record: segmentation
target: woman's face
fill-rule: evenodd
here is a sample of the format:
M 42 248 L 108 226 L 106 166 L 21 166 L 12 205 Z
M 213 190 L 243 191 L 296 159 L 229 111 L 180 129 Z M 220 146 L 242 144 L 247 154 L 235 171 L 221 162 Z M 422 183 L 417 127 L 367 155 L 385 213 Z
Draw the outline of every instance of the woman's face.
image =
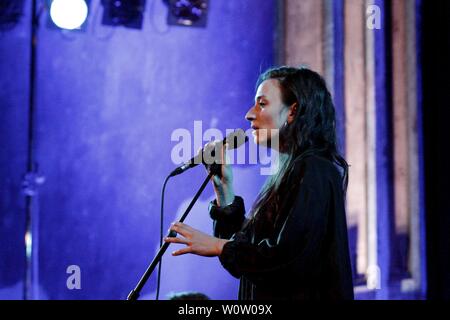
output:
M 279 130 L 287 120 L 288 108 L 283 104 L 281 94 L 280 86 L 278 80 L 274 79 L 269 79 L 262 82 L 258 88 L 255 97 L 255 102 L 246 115 L 246 119 L 251 122 L 252 132 L 255 143 L 265 145 L 269 145 L 274 148 L 279 147 Z

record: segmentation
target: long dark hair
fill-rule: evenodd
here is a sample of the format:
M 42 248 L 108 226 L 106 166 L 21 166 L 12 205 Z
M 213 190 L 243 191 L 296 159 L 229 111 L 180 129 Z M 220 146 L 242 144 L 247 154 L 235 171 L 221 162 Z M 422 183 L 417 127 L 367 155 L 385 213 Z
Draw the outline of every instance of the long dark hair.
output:
M 317 73 L 305 67 L 298 68 L 284 66 L 269 69 L 260 75 L 256 84 L 256 88 L 264 81 L 270 79 L 278 80 L 281 92 L 282 102 L 287 108 L 297 102 L 296 114 L 291 124 L 283 126 L 279 131 L 280 141 L 280 146 L 283 150 L 283 154 L 280 158 L 278 171 L 267 179 L 252 209 L 254 219 L 259 211 L 264 211 L 268 216 L 270 222 L 274 223 L 280 210 L 280 199 L 287 190 L 279 190 L 288 177 L 294 163 L 309 155 L 316 154 L 329 160 L 341 168 L 344 195 L 348 184 L 348 165 L 344 158 L 339 154 L 337 144 L 335 110 L 331 95 L 323 78 Z

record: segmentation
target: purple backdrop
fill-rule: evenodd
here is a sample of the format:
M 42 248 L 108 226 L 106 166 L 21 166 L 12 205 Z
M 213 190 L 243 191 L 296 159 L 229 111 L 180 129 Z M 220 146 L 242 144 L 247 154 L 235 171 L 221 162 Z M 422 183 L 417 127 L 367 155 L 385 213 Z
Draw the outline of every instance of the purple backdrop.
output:
M 63 33 L 46 27 L 47 11 L 41 17 L 37 55 L 37 91 L 35 143 L 36 160 L 46 180 L 39 190 L 35 214 L 39 216 L 39 278 L 38 299 L 123 299 L 134 286 L 156 252 L 158 246 L 160 191 L 164 178 L 174 167 L 170 157 L 172 148 L 171 133 L 178 128 L 185 128 L 192 132 L 195 119 L 203 121 L 203 129 L 214 127 L 221 129 L 249 126 L 243 118 L 253 99 L 255 80 L 261 70 L 272 65 L 274 57 L 273 36 L 276 15 L 275 1 L 248 0 L 244 1 L 211 1 L 207 29 L 168 27 L 165 22 L 166 8 L 161 1 L 148 1 L 142 31 L 102 26 L 100 1 L 92 1 L 87 28 L 84 32 Z M 0 299 L 21 298 L 24 273 L 23 235 L 25 222 L 25 200 L 20 191 L 21 179 L 26 169 L 30 27 L 30 1 L 26 1 L 25 14 L 19 26 L 10 31 L 0 33 L 0 124 L 0 177 L 1 181 L 0 206 L 1 221 L 0 228 Z M 192 290 L 204 292 L 214 299 L 234 299 L 237 295 L 237 281 L 222 269 L 217 259 L 192 256 L 173 258 L 167 254 L 163 264 L 161 297 L 172 291 Z M 170 181 L 166 193 L 166 226 L 177 217 L 200 185 L 205 172 L 199 167 Z M 255 166 L 236 167 L 236 192 L 246 197 L 248 209 L 264 179 Z M 186 222 L 210 233 L 211 225 L 207 212 L 207 204 L 214 194 L 209 185 Z M 68 265 L 78 265 L 81 269 L 81 290 L 69 290 L 66 286 Z M 145 298 L 154 298 L 156 273 L 144 289 Z

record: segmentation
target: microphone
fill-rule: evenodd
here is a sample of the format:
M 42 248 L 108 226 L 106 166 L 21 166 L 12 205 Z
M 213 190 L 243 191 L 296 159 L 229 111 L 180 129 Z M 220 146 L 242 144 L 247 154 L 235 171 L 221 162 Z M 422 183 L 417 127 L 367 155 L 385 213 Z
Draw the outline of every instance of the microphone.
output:
M 234 149 L 239 147 L 248 141 L 248 138 L 245 133 L 243 129 L 238 129 L 231 133 L 222 140 L 222 144 L 228 143 L 228 150 Z M 206 164 L 203 159 L 205 150 L 203 148 L 200 152 L 190 160 L 182 165 L 173 170 L 169 176 L 172 177 L 182 173 L 191 168 L 195 167 L 201 163 Z M 215 156 L 215 152 L 216 151 L 212 150 L 211 155 L 213 157 Z

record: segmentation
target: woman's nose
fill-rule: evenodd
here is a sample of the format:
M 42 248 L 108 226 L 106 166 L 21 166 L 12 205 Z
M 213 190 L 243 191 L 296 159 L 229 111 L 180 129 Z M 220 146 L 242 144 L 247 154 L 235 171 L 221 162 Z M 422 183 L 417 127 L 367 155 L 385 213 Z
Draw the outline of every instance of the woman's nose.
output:
M 252 106 L 248 111 L 245 117 L 247 121 L 252 121 L 254 120 L 256 116 L 254 112 L 254 106 Z

